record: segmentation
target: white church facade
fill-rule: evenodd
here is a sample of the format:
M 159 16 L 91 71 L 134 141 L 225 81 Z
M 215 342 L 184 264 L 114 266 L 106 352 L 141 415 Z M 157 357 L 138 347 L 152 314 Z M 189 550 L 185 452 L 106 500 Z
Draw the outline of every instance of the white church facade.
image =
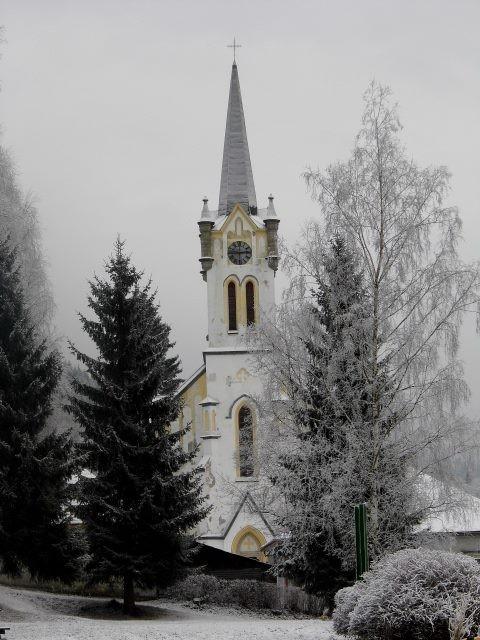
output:
M 253 495 L 259 476 L 256 447 L 258 430 L 262 428 L 254 398 L 262 394 L 262 382 L 253 372 L 252 357 L 244 343 L 245 331 L 249 325 L 258 322 L 261 313 L 267 312 L 275 303 L 274 286 L 278 260 L 277 233 L 279 222 L 271 195 L 264 210 L 257 207 L 237 66 L 234 61 L 232 69 L 225 136 L 218 210 L 210 210 L 206 198 L 199 222 L 201 250 L 201 272 L 207 288 L 208 322 L 207 348 L 203 350 L 203 364 L 180 388 L 183 407 L 176 427 L 191 425 L 183 446 L 190 448 L 199 445 L 199 462 L 204 475 L 205 492 L 213 509 L 196 531 L 199 541 L 223 550 L 264 560 L 262 547 L 274 538 L 273 525 L 255 502 Z M 249 454 L 240 456 L 240 449 Z

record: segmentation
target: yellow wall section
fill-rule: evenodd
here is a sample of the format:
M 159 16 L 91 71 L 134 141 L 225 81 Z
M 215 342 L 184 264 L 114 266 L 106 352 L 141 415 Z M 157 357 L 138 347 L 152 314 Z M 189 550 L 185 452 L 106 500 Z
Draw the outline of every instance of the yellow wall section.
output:
M 204 372 L 189 386 L 185 389 L 181 395 L 182 405 L 182 409 L 178 420 L 180 428 L 184 428 L 188 422 L 187 413 L 190 417 L 191 423 L 190 432 L 186 435 L 187 439 L 193 439 L 197 440 L 197 434 L 202 434 L 201 424 L 197 424 L 197 417 L 200 412 L 198 410 L 198 402 L 204 399 L 207 394 L 206 373 Z M 184 411 L 187 407 L 188 411 Z

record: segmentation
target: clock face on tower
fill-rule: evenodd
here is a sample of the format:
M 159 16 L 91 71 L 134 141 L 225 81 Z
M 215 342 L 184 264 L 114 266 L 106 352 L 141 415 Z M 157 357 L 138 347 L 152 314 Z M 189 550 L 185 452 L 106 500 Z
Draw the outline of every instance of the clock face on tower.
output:
M 245 242 L 241 241 L 236 241 L 229 245 L 228 250 L 228 256 L 231 262 L 237 265 L 243 265 L 247 263 L 250 259 L 252 255 L 252 250 L 250 246 Z

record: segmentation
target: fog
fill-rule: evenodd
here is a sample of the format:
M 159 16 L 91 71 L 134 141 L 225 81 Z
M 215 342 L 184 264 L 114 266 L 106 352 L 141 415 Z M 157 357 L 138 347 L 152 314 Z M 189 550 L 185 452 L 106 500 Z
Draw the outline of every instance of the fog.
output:
M 480 255 L 480 189 L 478 153 L 480 138 L 480 49 L 478 45 L 479 1 L 307 1 L 137 1 L 0 0 L 0 22 L 6 30 L 0 63 L 0 117 L 4 142 L 15 156 L 23 188 L 34 192 L 40 212 L 44 246 L 57 305 L 56 324 L 58 332 L 86 350 L 92 350 L 75 314 L 86 309 L 87 279 L 100 272 L 118 233 L 126 242 L 136 264 L 152 277 L 158 289 L 163 315 L 171 325 L 186 376 L 201 363 L 206 331 L 206 287 L 199 274 L 198 220 L 204 194 L 217 207 L 232 50 L 225 47 L 235 36 L 242 45 L 237 55 L 258 204 L 266 207 L 268 193 L 273 192 L 284 238 L 293 244 L 306 220 L 320 213 L 308 196 L 300 174 L 307 165 L 321 168 L 348 156 L 361 118 L 363 92 L 372 77 L 391 86 L 400 105 L 404 141 L 410 155 L 421 165 L 446 164 L 452 172 L 451 203 L 459 205 L 464 224 L 465 241 L 460 254 L 469 261 Z M 462 355 L 473 394 L 470 412 L 480 414 L 480 341 L 470 319 L 463 332 Z

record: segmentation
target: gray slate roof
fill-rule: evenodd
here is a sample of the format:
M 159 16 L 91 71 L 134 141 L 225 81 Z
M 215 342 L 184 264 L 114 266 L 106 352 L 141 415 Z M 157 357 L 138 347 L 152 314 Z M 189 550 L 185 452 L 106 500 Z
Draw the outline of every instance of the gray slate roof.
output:
M 248 144 L 239 80 L 237 66 L 234 61 L 232 69 L 226 126 L 218 213 L 219 216 L 228 215 L 237 203 L 243 205 L 246 210 L 255 213 L 257 204 Z

